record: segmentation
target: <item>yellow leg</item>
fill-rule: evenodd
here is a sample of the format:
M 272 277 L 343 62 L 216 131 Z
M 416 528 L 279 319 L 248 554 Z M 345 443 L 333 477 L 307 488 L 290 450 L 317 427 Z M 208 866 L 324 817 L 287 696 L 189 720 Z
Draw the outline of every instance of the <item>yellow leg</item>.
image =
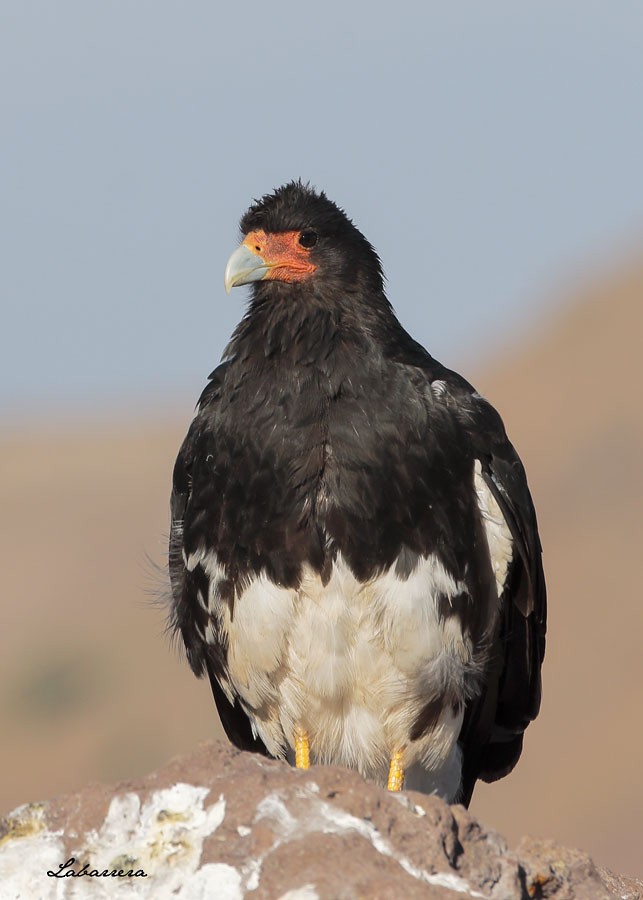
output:
M 401 764 L 401 762 L 403 755 L 402 751 L 397 751 L 391 757 L 387 788 L 390 791 L 401 791 L 404 784 L 404 770 Z
M 306 769 L 310 768 L 310 756 L 309 739 L 307 733 L 302 730 L 298 730 L 295 739 L 295 764 L 297 768 Z

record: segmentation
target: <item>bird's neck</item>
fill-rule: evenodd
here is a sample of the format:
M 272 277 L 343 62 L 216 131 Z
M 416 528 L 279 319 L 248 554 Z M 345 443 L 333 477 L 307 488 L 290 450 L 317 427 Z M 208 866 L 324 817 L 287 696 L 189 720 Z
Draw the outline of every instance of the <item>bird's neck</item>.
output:
M 399 325 L 383 292 L 379 296 L 363 298 L 358 293 L 338 292 L 317 293 L 311 290 L 298 290 L 289 285 L 274 284 L 255 293 L 245 317 L 238 325 L 226 350 L 226 357 L 249 361 L 262 367 L 264 363 L 291 366 L 319 366 L 326 370 L 338 355 L 373 355 L 385 343 L 387 333 Z

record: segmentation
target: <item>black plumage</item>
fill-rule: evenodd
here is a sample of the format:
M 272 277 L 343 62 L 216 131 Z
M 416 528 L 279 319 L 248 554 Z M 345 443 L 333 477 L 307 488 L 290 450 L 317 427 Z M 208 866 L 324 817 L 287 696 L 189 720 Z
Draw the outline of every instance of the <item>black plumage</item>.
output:
M 431 610 L 450 660 L 469 655 L 450 681 L 430 684 L 428 668 L 397 676 L 408 679 L 409 715 L 405 747 L 422 740 L 421 764 L 430 768 L 430 735 L 447 714 L 454 717 L 461 757 L 461 781 L 456 796 L 467 803 L 477 778 L 491 781 L 511 771 L 521 752 L 523 731 L 538 713 L 545 634 L 545 589 L 535 514 L 523 467 L 495 410 L 460 376 L 435 361 L 400 325 L 385 295 L 381 265 L 374 250 L 345 214 L 323 195 L 297 181 L 256 202 L 240 221 L 245 250 L 264 262 L 272 241 L 293 243 L 283 258 L 236 283 L 253 282 L 249 309 L 233 334 L 221 364 L 211 375 L 175 465 L 171 506 L 170 571 L 173 597 L 172 623 L 182 636 L 190 664 L 197 675 L 209 674 L 220 718 L 230 739 L 240 748 L 291 756 L 294 737 L 287 732 L 288 714 L 279 708 L 279 692 L 261 688 L 261 677 L 288 679 L 297 664 L 293 638 L 281 619 L 273 626 L 288 633 L 266 637 L 282 650 L 271 671 L 232 676 L 229 656 L 240 604 L 256 602 L 248 587 L 262 581 L 279 587 L 296 615 L 306 617 L 305 604 L 314 602 L 301 586 L 312 573 L 319 581 L 320 598 L 342 559 L 357 583 L 379 590 L 386 572 L 394 587 L 383 602 L 384 617 L 394 616 L 395 592 L 425 570 Z M 352 747 L 319 755 L 319 761 L 354 762 L 367 775 L 376 769 L 375 759 L 363 761 Z M 494 559 L 494 527 L 511 551 L 509 560 Z M 463 649 L 453 650 L 449 619 L 457 624 Z M 376 622 L 371 643 L 377 648 L 398 637 L 378 634 Z M 314 758 L 315 722 L 308 722 Z M 327 745 L 346 747 L 340 734 Z M 316 687 L 300 684 L 301 696 Z M 393 646 L 391 659 L 405 658 Z M 341 694 L 330 699 L 341 709 Z

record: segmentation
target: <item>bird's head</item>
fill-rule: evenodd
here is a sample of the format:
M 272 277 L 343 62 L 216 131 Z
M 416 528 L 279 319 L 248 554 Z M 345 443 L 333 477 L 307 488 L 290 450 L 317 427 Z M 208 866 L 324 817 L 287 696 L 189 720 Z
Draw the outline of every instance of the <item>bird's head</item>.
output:
M 345 289 L 361 286 L 370 291 L 382 291 L 383 279 L 380 261 L 373 248 L 340 207 L 302 181 L 294 181 L 283 186 L 254 203 L 241 219 L 242 243 L 229 258 L 225 272 L 225 287 L 228 292 L 236 285 L 271 283 L 311 288 L 336 286 L 339 282 Z

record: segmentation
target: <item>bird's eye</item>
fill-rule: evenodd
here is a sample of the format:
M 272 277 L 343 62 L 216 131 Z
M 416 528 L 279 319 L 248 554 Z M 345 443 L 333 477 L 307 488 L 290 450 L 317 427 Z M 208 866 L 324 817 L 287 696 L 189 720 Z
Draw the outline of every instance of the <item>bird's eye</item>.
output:
M 317 233 L 311 230 L 302 231 L 299 237 L 299 243 L 304 249 L 309 249 L 315 246 L 317 242 L 318 238 Z

